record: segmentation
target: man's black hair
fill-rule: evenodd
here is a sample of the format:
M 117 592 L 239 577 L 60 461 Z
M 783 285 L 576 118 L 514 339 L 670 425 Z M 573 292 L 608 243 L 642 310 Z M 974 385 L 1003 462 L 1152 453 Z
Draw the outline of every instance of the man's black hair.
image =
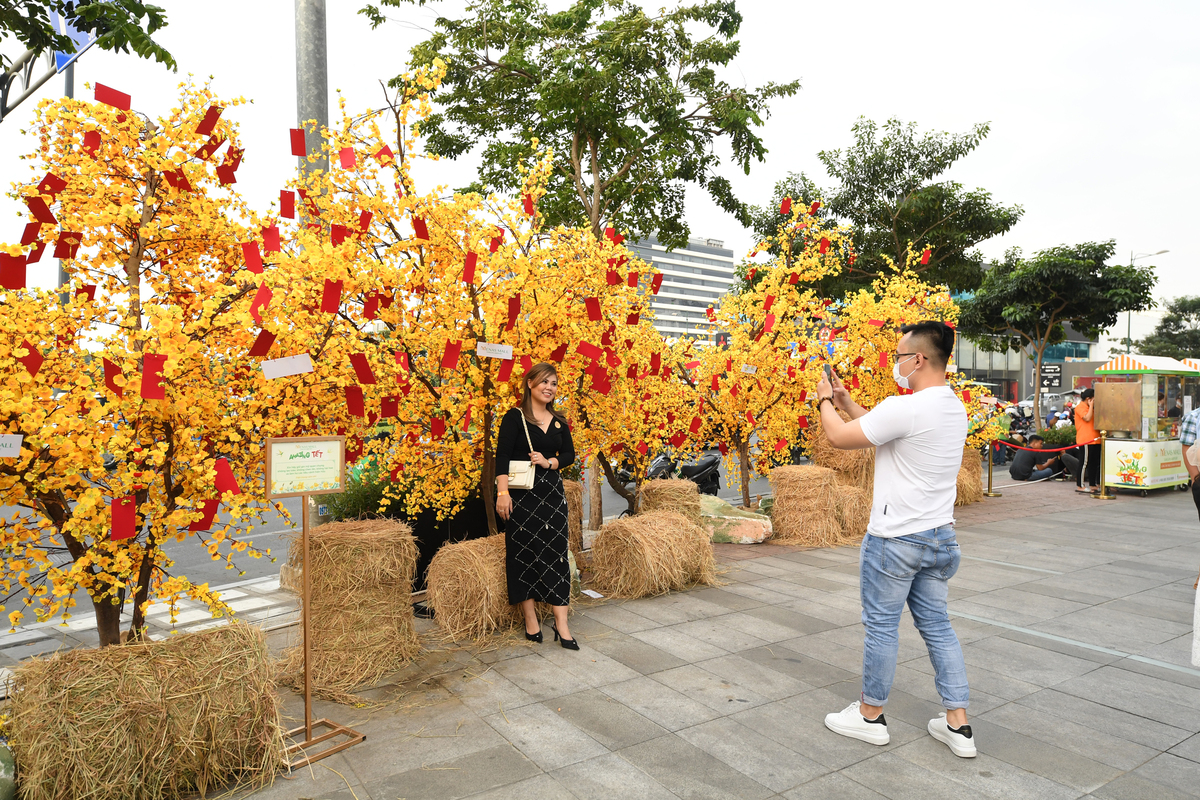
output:
M 1045 442 L 1044 437 L 1037 434 L 1032 434 L 1028 440 L 1030 444 L 1034 443 L 1036 441 L 1040 441 Z
M 1081 396 L 1081 400 L 1086 400 L 1091 399 L 1095 396 L 1095 392 L 1093 388 L 1087 388 L 1082 391 Z
M 913 334 L 913 338 L 920 338 L 926 345 L 929 352 L 925 353 L 936 366 L 945 367 L 948 363 L 953 352 L 955 340 L 955 330 L 942 321 L 924 320 L 914 324 L 904 325 L 900 328 L 902 334 Z

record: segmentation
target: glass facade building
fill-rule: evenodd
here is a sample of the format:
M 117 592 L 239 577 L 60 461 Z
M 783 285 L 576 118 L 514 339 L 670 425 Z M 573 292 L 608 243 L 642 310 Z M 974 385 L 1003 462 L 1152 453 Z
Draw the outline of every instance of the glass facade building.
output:
M 733 284 L 736 266 L 732 249 L 725 248 L 721 240 L 693 237 L 685 248 L 669 251 L 652 236 L 639 242 L 626 244 L 639 258 L 658 269 L 664 275 L 660 290 L 651 303 L 655 316 L 655 326 L 664 337 L 675 338 L 688 337 L 711 342 L 714 330 L 706 315 L 706 308 L 716 305 Z

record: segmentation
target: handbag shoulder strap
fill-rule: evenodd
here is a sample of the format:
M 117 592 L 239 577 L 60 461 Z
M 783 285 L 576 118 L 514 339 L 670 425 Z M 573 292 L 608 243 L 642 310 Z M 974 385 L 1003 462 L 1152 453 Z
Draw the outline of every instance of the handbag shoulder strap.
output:
M 533 452 L 533 447 L 530 436 L 528 428 L 528 422 L 524 415 L 522 408 L 519 413 L 521 417 L 524 431 L 530 448 L 530 452 Z

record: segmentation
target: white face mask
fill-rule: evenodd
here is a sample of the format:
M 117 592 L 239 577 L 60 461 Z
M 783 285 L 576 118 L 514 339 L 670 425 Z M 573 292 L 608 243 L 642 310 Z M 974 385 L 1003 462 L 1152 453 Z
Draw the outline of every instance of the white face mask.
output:
M 912 373 L 907 376 L 902 375 L 900 372 L 900 363 L 899 359 L 893 366 L 892 374 L 894 379 L 899 386 L 904 389 L 910 389 L 909 376 L 910 378 Z M 914 355 L 903 360 L 908 360 L 916 357 Z

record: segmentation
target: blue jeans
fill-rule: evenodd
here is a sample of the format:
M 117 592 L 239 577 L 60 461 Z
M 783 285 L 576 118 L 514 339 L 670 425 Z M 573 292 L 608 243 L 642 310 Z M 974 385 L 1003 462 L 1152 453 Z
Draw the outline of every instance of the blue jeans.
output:
M 1048 478 L 1056 474 L 1056 470 L 1051 467 L 1040 470 L 1034 470 L 1030 476 L 1029 481 L 1036 481 Z
M 912 613 L 914 624 L 924 639 L 934 668 L 936 687 L 946 709 L 966 709 L 969 703 L 969 692 L 962 649 L 950 622 L 947 608 L 948 582 L 960 565 L 960 554 L 953 526 L 947 526 L 894 538 L 864 537 L 860 553 L 860 582 L 865 632 L 862 686 L 862 701 L 880 707 L 886 704 L 895 675 L 900 618 L 906 601 Z

